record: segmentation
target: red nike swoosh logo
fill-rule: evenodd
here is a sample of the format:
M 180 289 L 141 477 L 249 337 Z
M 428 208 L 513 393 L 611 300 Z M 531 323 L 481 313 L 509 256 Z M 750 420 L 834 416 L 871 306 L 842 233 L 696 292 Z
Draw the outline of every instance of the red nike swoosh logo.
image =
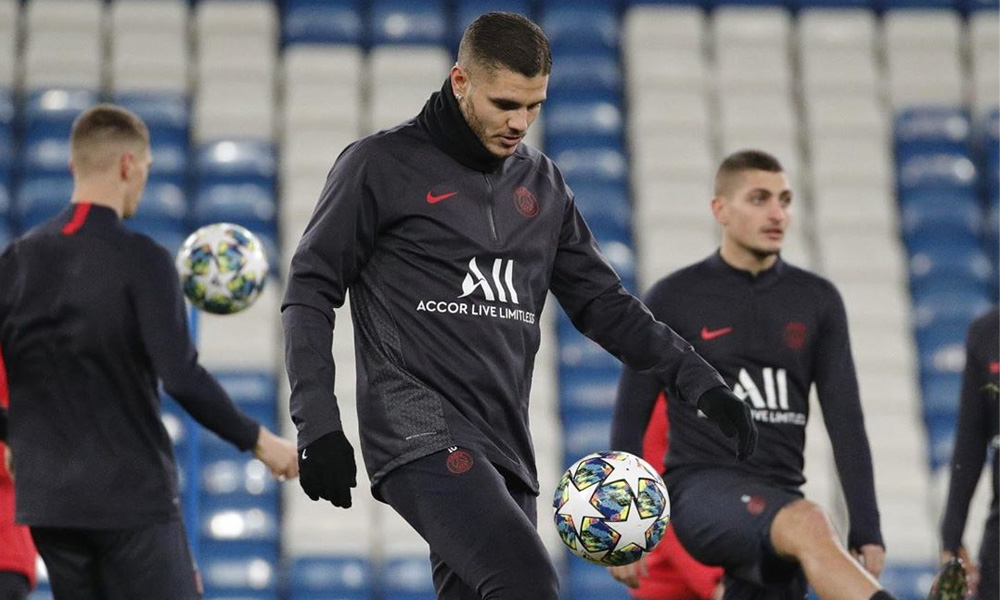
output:
M 729 333 L 734 329 L 731 326 L 718 329 L 712 330 L 707 329 L 707 327 L 703 327 L 700 333 L 702 339 L 708 341 L 706 340 L 711 340 Z
M 454 196 L 459 192 L 452 192 L 439 195 L 435 195 L 429 191 L 426 196 L 427 203 L 434 204 Z

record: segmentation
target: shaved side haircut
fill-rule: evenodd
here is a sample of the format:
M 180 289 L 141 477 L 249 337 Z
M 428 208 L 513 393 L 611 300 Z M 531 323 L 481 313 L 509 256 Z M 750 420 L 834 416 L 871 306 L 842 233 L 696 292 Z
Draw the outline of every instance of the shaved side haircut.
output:
M 720 165 L 715 176 L 714 193 L 716 197 L 728 197 L 738 180 L 738 176 L 747 171 L 762 171 L 774 173 L 784 172 L 784 168 L 776 157 L 759 150 L 742 150 L 728 156 Z
M 550 75 L 552 67 L 552 55 L 549 40 L 539 26 L 522 15 L 506 12 L 489 12 L 479 16 L 466 30 L 459 45 L 458 64 L 471 73 L 485 68 L 487 75 L 500 69 L 506 69 L 530 78 L 540 75 Z
M 70 140 L 71 157 L 76 171 L 81 176 L 108 168 L 123 152 L 141 152 L 148 149 L 150 140 L 148 129 L 142 119 L 132 112 L 119 106 L 108 104 L 98 104 L 84 111 L 73 123 Z

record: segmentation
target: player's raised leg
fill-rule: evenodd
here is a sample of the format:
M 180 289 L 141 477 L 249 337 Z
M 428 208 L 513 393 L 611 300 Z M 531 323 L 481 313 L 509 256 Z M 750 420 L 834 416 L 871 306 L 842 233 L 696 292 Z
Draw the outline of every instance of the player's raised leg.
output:
M 823 600 L 865 600 L 871 598 L 881 590 L 874 576 L 850 556 L 839 542 L 837 533 L 823 509 L 811 501 L 802 499 L 794 502 L 782 508 L 775 517 L 771 529 L 771 543 L 779 554 L 794 557 L 802 567 L 811 586 Z M 869 561 L 879 563 L 867 565 L 877 575 L 882 566 L 878 557 L 872 557 Z

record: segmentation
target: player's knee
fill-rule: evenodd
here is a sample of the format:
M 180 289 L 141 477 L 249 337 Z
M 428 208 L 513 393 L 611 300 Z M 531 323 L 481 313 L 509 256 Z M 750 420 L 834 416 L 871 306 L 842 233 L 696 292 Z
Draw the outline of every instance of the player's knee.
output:
M 779 511 L 772 526 L 772 540 L 776 549 L 781 553 L 797 555 L 817 545 L 830 543 L 836 536 L 836 532 L 825 511 L 818 505 L 808 500 L 802 499 L 786 506 Z
M 558 600 L 558 576 L 553 565 L 550 560 L 539 560 L 528 566 L 522 567 L 515 572 L 511 572 L 500 585 L 484 593 L 483 600 Z

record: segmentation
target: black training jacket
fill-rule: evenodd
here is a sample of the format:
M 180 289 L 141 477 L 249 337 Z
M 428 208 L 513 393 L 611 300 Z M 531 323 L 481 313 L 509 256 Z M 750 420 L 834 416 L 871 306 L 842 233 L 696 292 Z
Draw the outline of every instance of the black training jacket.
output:
M 394 129 L 369 136 L 348 147 L 336 161 L 293 258 L 283 306 L 287 367 L 292 388 L 291 410 L 300 448 L 342 426 L 334 395 L 334 369 L 330 348 L 334 309 L 343 304 L 348 289 L 355 334 L 361 446 L 373 488 L 392 468 L 452 445 L 472 447 L 538 490 L 527 408 L 535 354 L 539 346 L 539 317 L 550 289 L 579 329 L 637 370 L 655 375 L 672 394 L 694 402 L 706 389 L 723 384 L 717 373 L 671 330 L 653 319 L 643 304 L 624 290 L 617 275 L 602 257 L 558 169 L 545 155 L 523 144 L 506 160 L 494 160 L 468 127 L 446 82 L 442 92 L 433 94 L 420 116 Z
M 73 205 L 11 244 L 0 256 L 0 344 L 7 370 L 10 396 L 9 436 L 16 469 L 15 490 L 18 522 L 36 526 L 91 528 L 126 528 L 174 518 L 180 513 L 172 445 L 159 416 L 158 376 L 165 390 L 202 424 L 243 450 L 255 445 L 259 426 L 237 409 L 218 383 L 200 366 L 188 333 L 185 307 L 172 257 L 148 237 L 126 229 L 112 208 L 82 203 Z
M 666 466 L 667 483 L 693 475 L 694 468 L 714 466 L 739 470 L 786 489 L 796 489 L 804 483 L 803 459 L 810 387 L 815 383 L 849 512 L 851 549 L 870 543 L 882 544 L 879 514 L 875 497 L 871 454 L 865 427 L 842 298 L 831 282 L 779 259 L 773 267 L 756 275 L 731 267 L 717 254 L 658 281 L 645 296 L 652 313 L 694 344 L 697 351 L 719 369 L 726 382 L 749 403 L 760 436 L 756 452 L 744 462 L 732 462 L 729 440 L 693 406 L 675 400 L 668 390 L 670 442 Z M 612 433 L 613 448 L 633 452 L 641 448 L 643 433 L 661 386 L 656 381 L 626 368 L 620 382 Z
M 997 457 L 997 450 L 1000 445 L 1000 404 L 998 400 L 1000 377 L 1000 314 L 995 307 L 975 320 L 969 328 L 966 344 L 966 361 L 963 376 L 958 420 L 952 459 L 948 499 L 941 526 L 942 548 L 955 552 L 961 546 L 971 500 L 981 476 L 982 468 L 992 444 L 992 497 L 988 515 L 995 525 L 1000 508 L 998 489 L 1000 485 L 1000 462 Z

